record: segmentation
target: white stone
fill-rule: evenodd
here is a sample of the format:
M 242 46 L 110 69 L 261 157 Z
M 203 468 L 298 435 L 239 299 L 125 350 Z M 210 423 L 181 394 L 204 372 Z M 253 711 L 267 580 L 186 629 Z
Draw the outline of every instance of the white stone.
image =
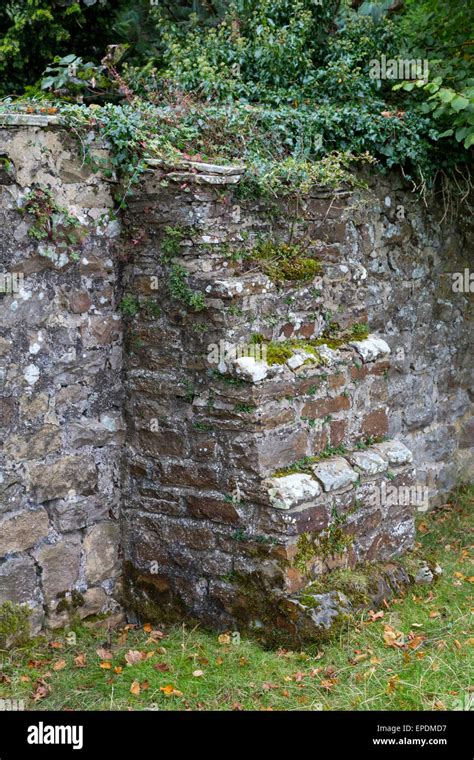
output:
M 323 360 L 325 365 L 329 367 L 333 365 L 336 359 L 337 355 L 335 351 L 325 344 L 318 347 L 318 352 L 320 356 Z
M 361 341 L 354 341 L 350 342 L 350 345 L 355 348 L 361 357 L 364 363 L 374 361 L 382 356 L 390 354 L 390 347 L 384 340 L 375 336 L 369 336 L 368 338 Z
M 390 465 L 399 465 L 408 464 L 413 462 L 413 456 L 409 449 L 399 441 L 393 440 L 374 445 L 373 449 L 383 457 L 385 458 Z
M 304 351 L 300 352 L 297 352 L 287 359 L 286 363 L 289 368 L 293 370 L 298 368 L 302 366 L 308 359 L 315 359 L 314 355 Z
M 25 379 L 29 385 L 34 385 L 39 378 L 39 373 L 40 375 L 39 369 L 36 365 L 31 364 L 26 367 L 24 374 Z
M 321 495 L 321 489 L 317 481 L 307 474 L 301 473 L 296 473 L 278 478 L 269 478 L 264 483 L 268 488 L 269 497 L 273 507 L 286 510 L 308 502 Z
M 353 466 L 354 466 L 361 472 L 365 474 L 372 475 L 385 471 L 387 468 L 387 462 L 376 452 L 371 449 L 367 450 L 354 452 L 350 455 L 349 460 Z
M 257 361 L 252 357 L 240 357 L 234 361 L 234 363 L 236 374 L 246 380 L 256 383 L 266 378 L 268 373 L 268 367 L 267 362 Z
M 340 457 L 334 457 L 323 462 L 317 464 L 312 467 L 312 471 L 322 484 L 325 492 L 341 489 L 348 486 L 357 481 L 359 476 L 350 466 L 344 458 Z

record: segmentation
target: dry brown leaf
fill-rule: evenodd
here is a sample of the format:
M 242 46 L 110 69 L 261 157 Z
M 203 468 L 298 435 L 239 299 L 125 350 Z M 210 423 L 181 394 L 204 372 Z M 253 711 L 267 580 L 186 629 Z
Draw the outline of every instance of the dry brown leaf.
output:
M 32 701 L 37 701 L 41 700 L 45 698 L 49 695 L 50 691 L 50 686 L 42 679 L 38 679 L 35 684 L 35 690 L 32 696 Z
M 67 664 L 65 660 L 60 660 L 55 663 L 52 665 L 54 671 L 59 671 L 63 669 L 67 666 Z
M 376 612 L 373 609 L 369 610 L 368 615 L 370 622 L 374 622 L 384 617 L 384 611 L 380 610 Z
M 220 634 L 218 637 L 218 642 L 221 644 L 230 644 L 231 642 L 231 638 L 229 634 Z
M 126 661 L 128 666 L 134 665 L 140 662 L 144 659 L 146 659 L 146 653 L 141 652 L 137 650 L 129 650 L 124 657 Z
M 134 696 L 138 696 L 140 693 L 140 685 L 139 681 L 135 680 L 134 680 L 131 685 L 130 689 L 130 693 L 134 695 Z
M 320 682 L 321 687 L 329 691 L 333 689 L 334 686 L 338 683 L 338 679 L 334 678 L 329 680 L 324 680 Z
M 98 656 L 101 660 L 111 660 L 113 656 L 111 651 L 110 650 L 105 648 L 106 647 L 102 647 L 98 649 L 97 648 L 96 652 Z
M 81 653 L 73 659 L 76 666 L 77 667 L 86 667 L 86 657 L 85 653 Z
M 398 631 L 389 625 L 384 625 L 384 632 L 383 636 L 386 646 L 390 647 L 401 648 L 405 645 L 404 636 L 402 632 Z
M 399 675 L 393 675 L 389 680 L 387 684 L 387 693 L 392 693 L 395 691 L 397 683 L 399 679 Z
M 193 671 L 192 675 L 195 677 L 200 677 L 204 676 L 204 671 L 198 669 L 194 671 Z
M 103 661 L 100 663 L 100 667 L 103 669 L 111 669 L 111 663 L 108 661 Z
M 362 662 L 367 659 L 369 655 L 366 653 L 356 654 L 353 658 L 349 658 L 349 663 L 354 665 L 359 663 Z

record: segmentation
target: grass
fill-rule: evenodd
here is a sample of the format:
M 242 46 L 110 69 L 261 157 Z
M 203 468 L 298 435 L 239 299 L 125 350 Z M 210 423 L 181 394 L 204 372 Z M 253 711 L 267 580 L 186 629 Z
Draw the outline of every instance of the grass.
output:
M 444 573 L 434 585 L 415 585 L 402 597 L 387 602 L 379 613 L 363 613 L 355 626 L 341 634 L 320 651 L 266 651 L 252 641 L 229 632 L 221 636 L 185 626 L 157 632 L 148 626 L 107 631 L 106 620 L 39 637 L 14 651 L 1 652 L 0 698 L 25 699 L 27 709 L 54 710 L 314 710 L 451 710 L 473 690 L 469 671 L 474 641 L 470 620 L 472 599 L 472 557 L 468 543 L 474 500 L 474 488 L 462 487 L 445 506 L 420 518 L 415 554 L 440 563 Z M 127 664 L 126 657 L 140 660 L 135 664 Z M 70 643 L 71 632 L 77 637 Z

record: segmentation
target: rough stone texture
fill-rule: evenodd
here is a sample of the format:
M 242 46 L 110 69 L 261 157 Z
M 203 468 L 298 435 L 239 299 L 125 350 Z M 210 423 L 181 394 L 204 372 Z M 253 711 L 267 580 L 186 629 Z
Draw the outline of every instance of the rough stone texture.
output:
M 81 536 L 77 534 L 65 534 L 61 540 L 54 544 L 45 544 L 37 553 L 36 558 L 42 570 L 42 584 L 46 603 L 50 602 L 63 592 L 73 589 L 79 578 L 81 549 Z
M 1 521 L 0 526 L 0 555 L 21 552 L 32 547 L 42 539 L 48 535 L 49 529 L 48 515 L 44 509 L 34 510 L 23 511 L 19 514 L 8 517 Z
M 119 574 L 118 551 L 119 534 L 118 525 L 110 522 L 105 522 L 94 526 L 86 535 L 84 540 L 85 566 L 85 573 L 87 582 L 92 585 L 105 581 L 109 578 L 114 577 Z
M 332 491 L 347 487 L 356 482 L 358 478 L 357 473 L 351 468 L 346 460 L 341 457 L 337 457 L 316 465 L 312 469 L 314 474 L 322 484 L 325 492 Z
M 268 491 L 271 503 L 274 508 L 287 509 L 298 506 L 312 500 L 321 494 L 321 489 L 318 483 L 308 475 L 296 473 L 296 474 L 286 476 L 278 478 L 269 479 L 263 484 L 268 486 Z
M 319 189 L 302 199 L 240 200 L 238 192 L 242 169 L 185 163 L 166 175 L 160 166 L 145 176 L 120 224 L 111 217 L 115 180 L 92 174 L 79 158 L 75 142 L 53 121 L 20 119 L 0 131 L 0 153 L 9 157 L 13 171 L 0 177 L 0 260 L 5 271 L 25 276 L 20 292 L 1 294 L 0 360 L 1 396 L 0 520 L 7 527 L 0 562 L 0 592 L 14 596 L 16 579 L 24 585 L 23 598 L 54 627 L 68 620 L 58 595 L 76 591 L 84 596 L 81 615 L 114 608 L 121 555 L 125 561 L 124 604 L 139 619 L 193 618 L 211 626 L 277 627 L 291 636 L 293 612 L 287 596 L 303 589 L 310 579 L 343 567 L 390 559 L 412 546 L 414 501 L 390 499 L 390 489 L 428 488 L 431 502 L 472 470 L 472 368 L 469 347 L 469 294 L 451 292 L 449 271 L 460 271 L 473 234 L 466 218 L 441 222 L 442 209 L 425 209 L 395 176 L 369 178 L 370 190 L 329 192 Z M 79 219 L 85 230 L 76 262 L 52 243 L 49 250 L 27 234 L 32 220 L 18 213 L 29 187 L 50 187 L 58 201 Z M 275 283 L 236 254 L 263 238 L 288 241 L 290 230 L 321 263 L 321 274 L 312 281 Z M 210 345 L 249 345 L 257 333 L 267 341 L 298 340 L 293 356 L 274 366 L 250 357 L 209 362 Z M 177 258 L 187 274 L 186 287 L 204 294 L 206 308 L 197 312 L 171 294 L 163 244 L 170 226 L 181 232 Z M 367 321 L 369 338 L 337 346 L 330 334 L 334 321 L 344 328 Z M 124 294 L 136 300 L 138 313 L 123 317 L 119 307 Z M 300 343 L 320 338 L 316 357 Z M 17 526 L 36 515 L 29 537 Z
M 44 622 L 45 609 L 54 607 L 56 593 L 69 589 L 86 590 L 88 585 L 80 566 L 84 529 L 118 514 L 120 491 L 120 447 L 123 442 L 123 424 L 111 429 L 107 421 L 121 416 L 123 395 L 121 380 L 121 321 L 117 314 L 119 264 L 115 248 L 120 230 L 118 223 L 111 218 L 113 186 L 82 165 L 75 141 L 49 121 L 37 121 L 36 127 L 27 115 L 25 126 L 0 129 L 0 154 L 7 155 L 14 169 L 8 177 L 0 176 L 0 272 L 23 277 L 22 285 L 11 293 L 0 293 L 0 521 L 0 598 L 30 603 L 35 630 Z M 76 262 L 57 250 L 53 239 L 48 247 L 27 234 L 34 220 L 18 212 L 28 192 L 34 187 L 49 188 L 57 202 L 77 218 L 85 230 Z M 97 584 L 109 599 L 118 571 L 114 565 L 112 575 Z

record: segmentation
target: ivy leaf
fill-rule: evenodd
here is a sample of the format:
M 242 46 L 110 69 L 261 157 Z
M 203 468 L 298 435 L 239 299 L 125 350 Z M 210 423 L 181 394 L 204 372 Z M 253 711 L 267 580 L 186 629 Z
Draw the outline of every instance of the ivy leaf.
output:
M 464 148 L 468 148 L 474 144 L 474 131 L 473 129 L 464 142 Z
M 461 95 L 457 95 L 450 103 L 451 108 L 457 112 L 466 109 L 469 105 L 469 100 Z

